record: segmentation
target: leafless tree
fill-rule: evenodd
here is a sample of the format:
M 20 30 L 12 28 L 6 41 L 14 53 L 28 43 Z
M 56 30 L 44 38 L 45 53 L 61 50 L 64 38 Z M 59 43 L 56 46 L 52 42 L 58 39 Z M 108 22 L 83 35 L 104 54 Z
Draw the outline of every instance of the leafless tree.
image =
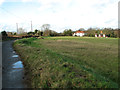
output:
M 41 28 L 43 32 L 43 35 L 46 36 L 50 36 L 50 32 L 51 34 L 50 29 L 50 24 L 43 24 Z
M 50 24 L 43 24 L 41 28 L 43 31 L 51 29 L 50 28 Z

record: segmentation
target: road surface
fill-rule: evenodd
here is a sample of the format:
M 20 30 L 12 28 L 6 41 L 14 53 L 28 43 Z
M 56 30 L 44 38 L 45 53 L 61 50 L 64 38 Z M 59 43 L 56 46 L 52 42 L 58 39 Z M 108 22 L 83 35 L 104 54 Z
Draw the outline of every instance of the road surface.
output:
M 0 90 L 2 89 L 2 42 L 0 42 Z
M 23 77 L 24 77 L 24 68 L 22 63 L 19 57 L 13 49 L 12 47 L 12 43 L 15 41 L 6 41 L 2 43 L 2 86 L 3 90 L 5 88 L 26 88 L 26 85 L 25 85 Z

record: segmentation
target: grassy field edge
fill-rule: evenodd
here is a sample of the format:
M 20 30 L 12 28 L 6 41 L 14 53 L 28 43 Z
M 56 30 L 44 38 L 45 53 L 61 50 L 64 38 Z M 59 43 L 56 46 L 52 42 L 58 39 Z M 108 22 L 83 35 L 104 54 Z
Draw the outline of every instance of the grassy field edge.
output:
M 75 65 L 74 67 L 74 63 L 68 62 L 66 61 L 70 59 L 69 58 L 65 58 L 61 56 L 55 52 L 48 50 L 50 49 L 45 49 L 45 47 L 41 45 L 36 44 L 34 41 L 38 40 L 36 39 L 23 39 L 24 42 L 22 43 L 19 42 L 22 40 L 17 40 L 13 45 L 13 46 L 16 51 L 20 56 L 25 68 L 26 81 L 30 84 L 30 87 L 43 88 L 49 88 L 53 87 L 54 88 L 59 87 L 66 88 L 64 87 L 71 88 L 69 87 L 76 88 L 81 87 L 86 88 L 93 87 L 91 88 L 98 87 L 107 87 L 105 88 L 113 87 L 113 88 L 117 87 L 117 84 L 113 82 L 110 82 L 105 79 L 102 79 L 103 81 L 97 79 L 93 74 L 89 73 L 85 67 L 82 67 L 79 71 Z M 36 54 L 36 56 L 32 56 L 28 53 L 32 52 L 32 50 L 34 50 L 38 52 L 42 50 L 43 50 L 41 55 L 44 55 L 49 54 L 47 55 L 49 56 L 45 58 L 37 56 L 36 52 L 33 51 L 34 54 Z M 40 59 L 40 61 L 31 61 L 31 63 L 28 61 L 32 59 L 30 58 L 34 59 L 33 58 L 37 60 L 38 59 Z M 50 71 L 54 71 L 55 73 L 49 76 L 48 76 L 44 74 L 51 74 Z M 48 57 L 51 59 L 53 59 L 52 63 L 48 59 Z M 47 72 L 43 70 L 43 66 L 46 71 L 48 68 L 48 73 Z M 52 58 L 56 58 L 59 61 L 56 61 Z M 62 75 L 58 75 L 58 77 L 56 77 L 56 73 Z M 57 79 L 55 78 L 58 78 L 62 81 L 60 81 Z M 41 64 L 37 64 L 39 63 L 43 63 L 43 65 Z M 65 77 L 64 75 L 67 73 L 67 74 Z M 79 74 L 82 74 L 80 77 Z M 51 68 L 51 65 L 53 65 L 53 66 Z M 34 63 L 35 65 L 31 64 Z M 26 55 L 24 54 L 25 52 L 26 54 Z M 41 67 L 38 66 L 42 65 L 41 66 Z M 42 78 L 42 79 L 40 78 L 41 76 Z M 43 82 L 41 81 L 44 80 Z M 27 42 L 27 46 L 26 44 Z M 53 64 L 55 64 L 54 66 Z M 52 54 L 52 57 L 51 56 Z M 48 63 L 45 63 L 46 62 Z M 54 68 L 56 69 L 53 69 Z M 44 75 L 46 76 L 43 76 Z M 75 77 L 77 78 L 74 78 Z M 64 78 L 66 79 L 63 79 Z

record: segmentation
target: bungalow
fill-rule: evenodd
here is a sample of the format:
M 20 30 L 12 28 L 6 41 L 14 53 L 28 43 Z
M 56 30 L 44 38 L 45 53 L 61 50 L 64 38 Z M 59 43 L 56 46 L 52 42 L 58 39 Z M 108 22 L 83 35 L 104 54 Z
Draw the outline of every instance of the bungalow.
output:
M 73 33 L 73 36 L 80 36 L 81 37 L 85 35 L 85 32 L 83 31 L 75 31 L 77 32 Z
M 107 35 L 103 34 L 102 30 L 99 34 L 100 35 L 95 34 L 95 37 L 107 37 L 105 36 Z

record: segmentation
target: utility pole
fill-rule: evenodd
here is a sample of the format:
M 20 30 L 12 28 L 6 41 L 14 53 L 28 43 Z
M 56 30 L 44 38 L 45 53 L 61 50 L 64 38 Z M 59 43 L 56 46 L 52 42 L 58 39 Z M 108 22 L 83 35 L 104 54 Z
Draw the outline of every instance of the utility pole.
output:
M 32 22 L 31 20 L 31 33 L 33 31 Z
M 18 35 L 18 23 L 16 23 L 17 33 Z

